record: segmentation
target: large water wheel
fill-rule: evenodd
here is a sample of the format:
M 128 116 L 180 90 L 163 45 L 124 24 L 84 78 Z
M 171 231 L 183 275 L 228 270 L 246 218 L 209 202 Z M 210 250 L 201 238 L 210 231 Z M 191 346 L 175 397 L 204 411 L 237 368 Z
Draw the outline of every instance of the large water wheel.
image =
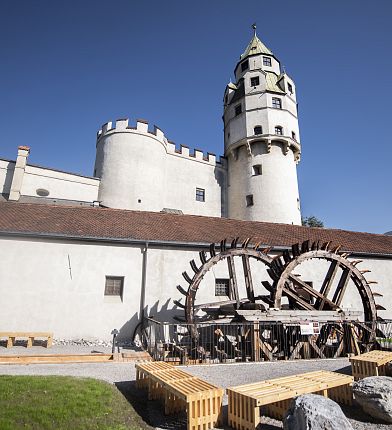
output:
M 349 288 L 357 290 L 363 309 L 358 309 L 362 314 L 362 322 L 353 320 L 350 330 L 353 345 L 346 352 L 360 352 L 368 349 L 375 338 L 376 331 L 377 309 L 384 309 L 376 304 L 374 297 L 381 294 L 372 293 L 371 284 L 377 282 L 366 280 L 364 275 L 369 270 L 359 270 L 357 266 L 361 260 L 348 260 L 348 253 L 339 253 L 340 247 L 332 247 L 329 242 L 324 243 L 304 241 L 301 245 L 295 244 L 289 249 L 274 257 L 269 256 L 271 248 L 260 248 L 260 244 L 250 245 L 250 238 L 238 245 L 238 238 L 229 243 L 224 239 L 219 245 L 211 244 L 208 253 L 203 251 L 199 252 L 200 264 L 192 260 L 190 264 L 193 274 L 182 273 L 188 285 L 186 289 L 180 286 L 176 287 L 185 298 L 185 304 L 175 300 L 176 305 L 184 310 L 184 316 L 177 319 L 195 327 L 191 331 L 192 337 L 198 337 L 196 323 L 210 321 L 219 321 L 220 317 L 236 314 L 244 314 L 248 310 L 255 314 L 264 312 L 269 309 L 278 310 L 286 309 L 297 312 L 299 318 L 307 312 L 320 315 L 319 320 L 323 320 L 322 315 L 331 311 L 345 319 L 345 310 L 342 304 Z M 229 286 L 228 300 L 206 303 L 197 303 L 197 294 L 200 288 L 208 288 L 202 282 L 206 274 L 218 263 L 223 261 L 227 263 Z M 347 330 L 347 324 L 343 325 L 335 318 L 335 322 L 323 324 L 321 332 L 316 341 L 310 342 L 319 356 L 323 355 L 325 341 L 333 335 Z M 310 260 L 323 261 L 325 273 L 322 282 L 317 283 L 302 280 L 297 271 Z M 258 279 L 256 284 L 251 269 L 251 261 L 264 264 L 269 279 Z M 246 286 L 246 297 L 239 297 L 238 281 L 240 275 L 244 277 L 242 283 Z M 237 259 L 241 259 L 242 273 L 238 275 L 235 262 Z M 343 351 L 343 339 L 338 347 L 335 355 L 339 356 Z M 256 294 L 261 285 L 267 294 Z M 293 334 L 285 328 L 288 337 Z

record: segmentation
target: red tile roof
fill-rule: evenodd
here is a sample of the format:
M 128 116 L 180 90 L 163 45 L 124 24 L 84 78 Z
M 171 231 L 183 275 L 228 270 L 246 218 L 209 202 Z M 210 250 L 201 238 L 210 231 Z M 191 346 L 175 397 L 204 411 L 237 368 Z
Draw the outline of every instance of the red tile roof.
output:
M 54 236 L 64 236 L 80 238 L 95 238 L 119 240 L 134 240 L 197 243 L 207 243 L 218 242 L 225 238 L 231 239 L 238 236 L 242 240 L 250 236 L 253 242 L 261 241 L 263 245 L 288 246 L 308 239 L 332 242 L 336 245 L 342 245 L 343 250 L 355 252 L 392 255 L 392 236 L 332 229 L 314 228 L 292 225 L 262 222 L 244 221 L 223 218 L 150 212 L 84 207 L 2 202 L 0 206 L 0 233 L 36 234 Z

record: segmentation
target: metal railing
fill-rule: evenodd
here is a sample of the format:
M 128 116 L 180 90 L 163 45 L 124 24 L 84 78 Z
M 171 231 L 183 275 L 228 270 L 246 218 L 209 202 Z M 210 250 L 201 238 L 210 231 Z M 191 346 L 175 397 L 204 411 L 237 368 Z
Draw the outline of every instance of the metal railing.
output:
M 286 323 L 276 322 L 213 323 L 204 323 L 192 325 L 161 322 L 147 318 L 143 333 L 143 345 L 155 360 L 174 362 L 178 364 L 222 363 L 239 362 L 248 362 L 318 358 L 334 358 L 361 353 L 373 349 L 379 349 L 392 348 L 392 321 L 386 321 L 371 323 L 355 321 L 295 322 Z

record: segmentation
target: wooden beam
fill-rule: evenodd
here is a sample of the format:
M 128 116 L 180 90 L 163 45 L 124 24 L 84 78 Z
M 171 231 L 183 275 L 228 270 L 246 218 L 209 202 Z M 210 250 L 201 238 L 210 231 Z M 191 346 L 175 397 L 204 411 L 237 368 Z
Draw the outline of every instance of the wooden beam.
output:
M 334 260 L 333 260 L 324 279 L 323 283 L 320 290 L 320 293 L 326 298 L 332 286 L 333 281 L 335 277 L 339 265 L 338 261 Z M 324 307 L 325 303 L 325 299 L 323 298 L 318 297 L 315 303 L 315 307 L 321 311 Z
M 244 272 L 245 284 L 247 292 L 247 296 L 250 301 L 253 302 L 255 301 L 254 291 L 250 265 L 249 256 L 247 255 L 243 255 L 242 258 L 243 268 Z
M 350 279 L 351 271 L 349 268 L 345 268 L 342 274 L 332 300 L 338 307 L 340 307 L 349 279 Z
M 240 304 L 236 274 L 234 259 L 231 255 L 227 259 L 229 274 L 230 279 L 229 284 L 229 298 L 236 301 L 237 307 L 238 308 Z

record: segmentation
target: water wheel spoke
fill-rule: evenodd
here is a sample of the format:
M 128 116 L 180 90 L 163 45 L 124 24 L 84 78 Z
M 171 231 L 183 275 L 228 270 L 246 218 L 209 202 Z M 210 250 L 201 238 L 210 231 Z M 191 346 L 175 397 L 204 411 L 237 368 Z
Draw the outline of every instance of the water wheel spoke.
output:
M 316 299 L 315 306 L 317 309 L 322 310 L 325 304 L 325 299 L 328 295 L 332 286 L 333 281 L 337 272 L 339 265 L 338 261 L 334 260 L 333 260 L 331 264 L 325 277 L 321 287 L 320 292 L 324 297 L 324 298 L 319 297 Z
M 227 259 L 229 275 L 230 280 L 229 283 L 229 298 L 236 301 L 238 307 L 240 303 L 239 296 L 238 288 L 234 258 L 230 255 Z
M 253 284 L 250 265 L 249 256 L 247 255 L 242 255 L 242 260 L 244 273 L 245 283 L 247 294 L 248 299 L 253 302 L 254 302 L 255 298 L 254 293 Z
M 289 300 L 289 301 L 293 301 L 299 308 L 307 310 L 315 310 L 314 306 L 311 304 L 300 298 L 297 293 L 290 288 L 284 285 L 283 290 L 284 294 L 288 296 Z
M 350 278 L 351 273 L 351 269 L 346 267 L 343 271 L 337 287 L 334 294 L 332 301 L 336 304 L 337 307 L 340 307 L 342 300 Z
M 315 298 L 319 298 L 322 300 L 331 307 L 332 311 L 338 307 L 334 302 L 330 300 L 318 291 L 316 290 L 308 284 L 300 279 L 298 277 L 291 274 L 290 276 L 289 274 L 289 279 L 295 284 L 300 287 L 311 295 Z M 312 310 L 318 308 L 314 305 L 312 305 Z

